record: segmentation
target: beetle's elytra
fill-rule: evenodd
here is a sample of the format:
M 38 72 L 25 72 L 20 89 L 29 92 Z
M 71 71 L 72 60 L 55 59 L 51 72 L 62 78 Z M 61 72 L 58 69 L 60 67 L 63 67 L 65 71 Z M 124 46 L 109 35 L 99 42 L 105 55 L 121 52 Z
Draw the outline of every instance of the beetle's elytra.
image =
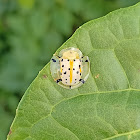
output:
M 65 49 L 61 50 L 58 56 L 57 56 L 54 54 L 51 60 L 50 68 L 53 79 L 61 86 L 68 89 L 73 89 L 78 87 L 85 83 L 86 79 L 87 80 L 90 70 L 90 62 L 88 56 L 83 56 L 82 52 L 77 48 L 70 47 L 70 48 Z

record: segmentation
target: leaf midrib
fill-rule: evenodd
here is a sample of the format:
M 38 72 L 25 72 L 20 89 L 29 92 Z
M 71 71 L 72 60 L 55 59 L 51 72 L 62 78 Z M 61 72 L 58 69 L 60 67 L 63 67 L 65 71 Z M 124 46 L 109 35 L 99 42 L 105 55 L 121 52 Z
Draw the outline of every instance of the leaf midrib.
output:
M 130 91 L 128 92 L 133 91 L 140 91 L 139 89 L 127 88 L 129 89 L 118 90 L 108 91 L 98 92 L 100 91 L 96 92 L 89 93 L 83 94 L 79 94 L 75 96 L 67 98 L 63 98 L 63 100 L 62 100 L 54 105 L 53 105 L 51 110 L 50 111 L 50 112 L 47 116 L 43 117 L 31 125 L 31 130 L 33 126 L 40 121 L 49 117 L 50 115 L 53 119 L 55 118 L 51 115 L 52 113 L 54 108 L 58 105 L 62 103 L 71 99 L 73 99 L 77 97 L 90 95 L 97 94 L 103 94 L 112 93 L 119 92 Z M 139 132 L 140 130 L 139 128 L 138 130 L 132 131 L 125 133 L 118 134 L 108 138 L 103 139 L 103 140 L 107 140 L 121 136 L 129 134 L 134 134 L 132 133 Z M 76 136 L 79 140 L 80 140 L 76 135 L 76 134 L 74 133 L 70 130 L 69 130 L 70 129 L 63 126 L 61 127 L 65 127 L 63 128 L 67 129 Z
M 126 133 L 121 133 L 117 135 L 115 135 L 111 137 L 103 139 L 104 140 L 108 140 L 118 137 L 128 135 L 130 135 L 134 133 L 140 132 L 140 129 L 136 129 L 138 130 L 128 132 Z
M 129 88 L 128 89 L 120 90 L 107 91 L 99 92 L 95 92 L 83 94 L 79 94 L 75 96 L 68 98 L 63 98 L 63 100 L 62 100 L 54 105 L 53 105 L 51 110 L 49 114 L 47 116 L 43 117 L 34 123 L 33 122 L 32 126 L 41 120 L 46 118 L 52 114 L 50 113 L 52 113 L 54 108 L 61 103 L 65 101 L 67 101 L 74 98 L 81 96 L 84 96 L 96 94 L 100 94 L 113 93 L 118 92 L 131 91 L 140 91 L 139 89 L 135 89 Z

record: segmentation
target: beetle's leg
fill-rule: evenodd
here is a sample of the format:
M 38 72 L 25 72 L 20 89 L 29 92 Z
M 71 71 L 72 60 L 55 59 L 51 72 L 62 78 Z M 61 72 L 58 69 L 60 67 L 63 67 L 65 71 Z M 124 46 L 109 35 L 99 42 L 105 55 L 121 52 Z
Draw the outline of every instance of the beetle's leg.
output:
M 52 60 L 51 58 L 52 62 L 56 62 L 60 60 L 58 59 L 62 57 L 60 57 L 55 55 L 53 55 Z
M 52 56 L 54 57 L 52 57 L 50 62 L 52 62 L 50 64 L 51 74 L 54 80 L 55 79 L 60 79 L 61 78 L 60 75 L 60 64 L 59 57 L 55 55 Z
M 89 62 L 89 60 L 88 56 L 85 56 L 81 57 L 82 62 L 84 63 L 85 62 Z
M 86 82 L 82 79 L 78 80 L 84 84 Z
M 62 79 L 58 79 L 57 78 L 56 83 L 60 83 L 58 82 L 62 81 Z
M 83 79 L 85 82 L 87 80 L 90 70 L 90 62 L 88 56 L 83 56 L 85 57 L 81 57 L 82 63 L 82 74 L 81 79 Z M 82 82 L 83 81 L 81 81 L 81 82 Z

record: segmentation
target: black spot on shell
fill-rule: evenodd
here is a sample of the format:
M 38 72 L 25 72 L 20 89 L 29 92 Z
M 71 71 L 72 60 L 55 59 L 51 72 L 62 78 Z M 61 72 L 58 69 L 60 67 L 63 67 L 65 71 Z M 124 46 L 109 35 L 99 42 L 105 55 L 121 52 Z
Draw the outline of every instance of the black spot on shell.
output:
M 70 68 L 67 69 L 70 70 Z
M 69 60 L 70 59 L 66 60 L 69 61 Z
M 78 74 L 79 72 L 80 71 L 75 72 Z
M 85 60 L 85 62 L 88 62 L 88 60 Z
M 81 67 L 81 65 L 79 65 L 79 70 Z
M 66 78 L 65 80 L 67 80 Z
M 66 71 L 63 73 L 66 74 Z
M 77 80 L 76 78 L 75 81 Z
M 75 58 L 74 61 L 76 61 Z
M 69 86 L 70 88 L 71 90 L 71 86 Z
M 64 65 L 61 66 L 64 67 Z
M 75 70 L 75 68 L 72 69 Z
M 81 72 L 80 75 L 81 77 Z
M 61 59 L 61 63 L 63 60 L 64 59 Z

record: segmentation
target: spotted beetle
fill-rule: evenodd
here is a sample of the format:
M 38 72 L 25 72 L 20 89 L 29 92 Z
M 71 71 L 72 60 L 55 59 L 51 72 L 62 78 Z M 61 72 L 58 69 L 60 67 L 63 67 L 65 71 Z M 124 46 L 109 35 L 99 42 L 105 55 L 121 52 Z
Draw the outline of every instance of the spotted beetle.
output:
M 72 89 L 76 88 L 84 84 L 88 77 L 90 70 L 90 64 L 88 56 L 83 56 L 82 52 L 77 48 L 70 47 L 70 48 L 65 49 L 61 50 L 58 56 L 54 54 L 51 60 L 50 66 L 51 74 L 53 78 L 56 82 L 57 83 L 61 86 L 65 88 Z

